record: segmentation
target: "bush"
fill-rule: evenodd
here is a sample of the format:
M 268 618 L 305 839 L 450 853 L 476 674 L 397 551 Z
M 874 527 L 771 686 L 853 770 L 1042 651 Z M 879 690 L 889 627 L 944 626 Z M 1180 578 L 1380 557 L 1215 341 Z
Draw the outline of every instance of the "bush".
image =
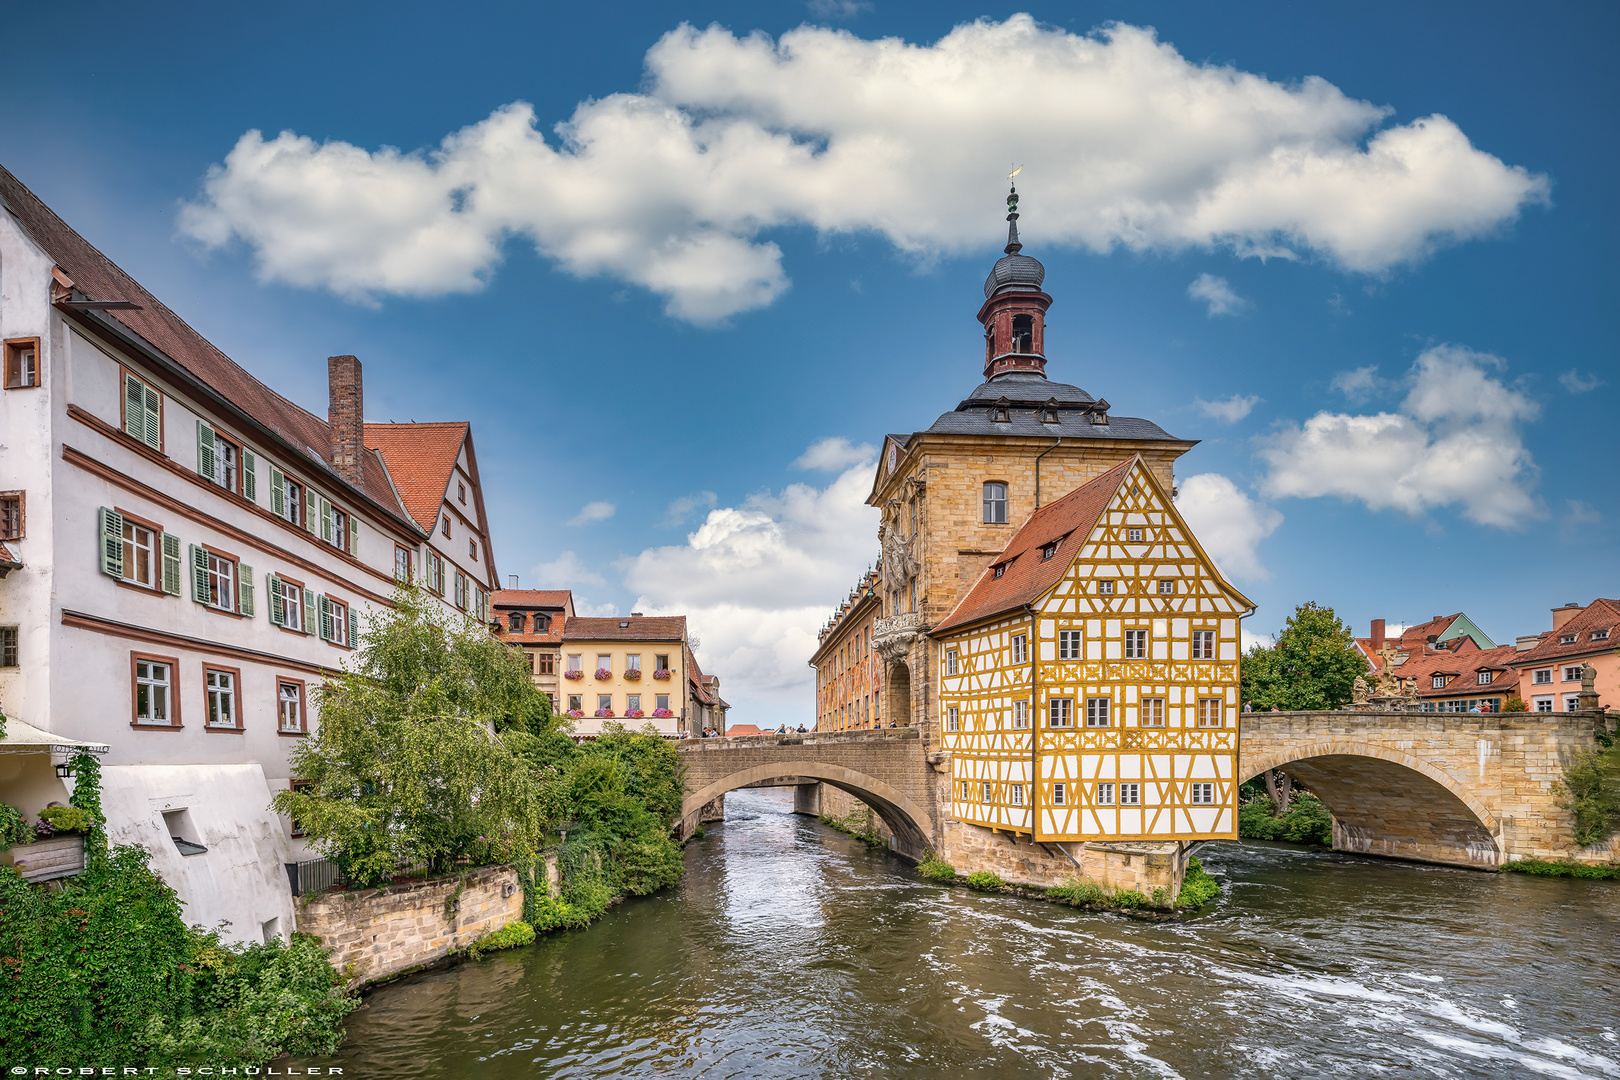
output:
M 40 819 L 48 823 L 56 833 L 67 833 L 80 834 L 88 832 L 95 824 L 90 812 L 75 806 L 59 806 L 42 809 Z
M 1152 906 L 1152 902 L 1148 896 L 1136 890 L 1118 890 L 1107 900 L 1112 906 L 1125 909 L 1138 909 Z
M 22 812 L 9 804 L 0 803 L 0 851 L 13 846 L 31 843 L 35 838 L 34 828 Z
M 1563 781 L 1553 783 L 1556 804 L 1572 814 L 1575 841 L 1583 847 L 1600 842 L 1620 825 L 1620 782 L 1616 781 L 1611 751 L 1591 750 L 1577 753 L 1570 765 L 1565 768 Z
M 1090 881 L 1071 876 L 1063 884 L 1046 889 L 1046 896 L 1076 906 L 1082 906 L 1088 904 L 1101 904 L 1107 899 L 1107 895 L 1101 887 Z
M 982 891 L 988 891 L 1003 888 L 1006 883 L 996 874 L 986 871 L 979 871 L 968 875 L 965 879 L 965 884 L 972 889 Z
M 916 868 L 921 875 L 931 880 L 948 882 L 953 881 L 957 878 L 957 871 L 952 865 L 939 858 L 935 852 L 928 850 Z
M 1269 800 L 1259 799 L 1242 804 L 1239 817 L 1239 834 L 1245 838 L 1319 844 L 1330 847 L 1332 841 L 1332 817 L 1324 805 L 1309 792 L 1301 792 L 1294 799 L 1287 813 L 1280 816 L 1273 815 Z
M 1620 880 L 1620 864 L 1615 863 L 1601 864 L 1585 864 L 1561 860 L 1521 859 L 1503 863 L 1501 870 L 1540 876 L 1561 876 L 1605 880 Z
M 1218 881 L 1204 870 L 1199 859 L 1195 857 L 1190 859 L 1181 889 L 1177 895 L 1175 906 L 1179 908 L 1197 908 L 1215 899 L 1222 892 Z
M 524 946 L 531 944 L 536 940 L 536 933 L 533 926 L 521 920 L 517 920 L 498 930 L 483 934 L 469 949 L 469 955 L 475 959 L 483 953 Z

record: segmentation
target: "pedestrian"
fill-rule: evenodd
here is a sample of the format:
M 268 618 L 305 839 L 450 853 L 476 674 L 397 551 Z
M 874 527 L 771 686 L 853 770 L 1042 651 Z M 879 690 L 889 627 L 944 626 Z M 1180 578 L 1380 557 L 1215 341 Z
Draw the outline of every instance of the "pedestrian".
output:
M 1252 713 L 1252 702 L 1245 701 L 1242 711 L 1245 713 Z

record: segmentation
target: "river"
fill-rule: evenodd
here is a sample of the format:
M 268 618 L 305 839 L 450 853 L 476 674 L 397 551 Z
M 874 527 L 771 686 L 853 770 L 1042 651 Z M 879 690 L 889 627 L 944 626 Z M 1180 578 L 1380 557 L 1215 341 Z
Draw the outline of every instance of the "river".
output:
M 933 885 L 902 864 L 791 811 L 791 799 L 779 790 L 728 795 L 728 820 L 687 847 L 688 873 L 678 890 L 621 905 L 588 929 L 381 987 L 352 1018 L 338 1058 L 346 1078 L 810 1077 L 1620 1077 L 1620 885 L 1408 865 L 1265 844 L 1209 843 L 1198 853 L 1225 891 L 1202 915 L 1156 924 Z

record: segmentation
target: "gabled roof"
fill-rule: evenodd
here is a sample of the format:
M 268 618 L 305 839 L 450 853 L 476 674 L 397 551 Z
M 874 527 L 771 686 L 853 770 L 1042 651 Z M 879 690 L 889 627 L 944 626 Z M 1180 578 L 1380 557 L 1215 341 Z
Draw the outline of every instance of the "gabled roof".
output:
M 471 428 L 467 422 L 402 423 L 367 423 L 363 426 L 366 446 L 381 454 L 406 510 L 421 528 L 431 533 L 435 528 L 454 467 Z
M 1513 662 L 1520 666 L 1548 663 L 1620 650 L 1620 600 L 1598 598 L 1559 628 L 1546 634 L 1537 646 L 1516 656 Z M 1592 633 L 1606 631 L 1608 635 L 1605 639 L 1593 640 Z M 1572 643 L 1564 644 L 1561 639 L 1570 636 L 1576 638 Z
M 278 394 L 233 361 L 64 222 L 6 169 L 0 166 L 0 203 L 71 281 L 77 293 L 94 300 L 124 300 L 140 305 L 136 309 L 73 313 L 73 317 L 113 337 L 128 339 L 167 359 L 181 371 L 219 395 L 221 411 L 238 410 L 290 446 L 292 462 L 311 457 L 331 466 L 331 443 L 327 421 Z M 318 482 L 335 493 L 344 489 L 363 496 L 404 524 L 407 520 L 383 469 L 372 464 L 364 471 L 364 489 L 354 489 L 335 472 L 325 471 Z
M 492 606 L 498 608 L 515 608 L 572 611 L 573 606 L 571 590 L 538 590 L 504 589 L 495 591 L 491 596 Z
M 1077 489 L 1033 513 L 949 615 L 932 630 L 936 634 L 954 627 L 1013 610 L 1038 599 L 1060 580 L 1139 457 L 1135 455 Z M 1055 556 L 1042 560 L 1040 549 L 1054 541 L 1059 541 Z M 998 565 L 1006 567 L 999 579 L 993 572 Z
M 1469 638 L 1459 638 L 1457 648 L 1438 649 L 1425 643 L 1410 652 L 1406 661 L 1393 668 L 1391 674 L 1400 679 L 1416 678 L 1419 698 L 1443 698 L 1473 695 L 1479 693 L 1510 693 L 1516 690 L 1520 675 L 1510 667 L 1517 648 L 1511 644 L 1480 651 Z M 1432 681 L 1434 675 L 1448 675 L 1448 684 L 1443 688 L 1433 688 Z M 1490 683 L 1480 684 L 1476 676 L 1483 671 L 1492 675 Z
M 576 617 L 568 619 L 564 637 L 564 641 L 623 641 L 684 642 L 686 638 L 686 616 L 622 616 L 605 618 L 595 617 Z

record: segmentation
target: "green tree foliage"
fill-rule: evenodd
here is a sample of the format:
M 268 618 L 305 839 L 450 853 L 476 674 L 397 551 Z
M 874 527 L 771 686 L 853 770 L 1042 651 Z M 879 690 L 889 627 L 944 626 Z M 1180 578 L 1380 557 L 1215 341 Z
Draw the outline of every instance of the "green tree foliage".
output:
M 1577 752 L 1571 763 L 1565 768 L 1563 780 L 1553 784 L 1556 803 L 1571 814 L 1576 842 L 1583 846 L 1599 843 L 1620 827 L 1620 767 L 1615 750 L 1594 750 Z
M 371 622 L 351 665 L 317 691 L 321 722 L 317 734 L 300 742 L 291 755 L 293 773 L 312 782 L 308 788 L 278 792 L 272 807 L 298 820 L 313 848 L 337 862 L 348 881 L 361 885 L 383 884 L 403 865 L 425 865 L 440 873 L 461 859 L 492 863 L 538 847 L 544 824 L 541 783 L 495 731 L 531 739 L 550 737 L 556 725 L 545 696 L 534 687 L 521 653 L 491 638 L 482 623 L 448 616 L 436 600 L 413 588 L 396 591 L 394 611 Z
M 341 1036 L 341 1021 L 357 1004 L 313 938 L 246 947 L 221 945 L 217 934 L 185 926 L 177 894 L 147 867 L 148 855 L 139 848 L 119 847 L 91 863 L 86 872 L 49 889 L 27 884 L 14 870 L 0 870 L 0 1060 L 8 1062 L 107 1063 L 148 1066 L 198 1063 L 260 1065 L 283 1053 L 329 1054 Z
M 1299 792 L 1285 813 L 1278 815 L 1269 799 L 1262 797 L 1245 802 L 1240 808 L 1239 833 L 1243 838 L 1332 845 L 1332 816 L 1325 806 L 1310 792 Z
M 1270 647 L 1255 645 L 1242 657 L 1240 697 L 1257 711 L 1334 709 L 1351 701 L 1354 678 L 1367 673 L 1367 664 L 1354 645 L 1352 633 L 1338 618 L 1333 609 L 1308 602 L 1298 607 Z

